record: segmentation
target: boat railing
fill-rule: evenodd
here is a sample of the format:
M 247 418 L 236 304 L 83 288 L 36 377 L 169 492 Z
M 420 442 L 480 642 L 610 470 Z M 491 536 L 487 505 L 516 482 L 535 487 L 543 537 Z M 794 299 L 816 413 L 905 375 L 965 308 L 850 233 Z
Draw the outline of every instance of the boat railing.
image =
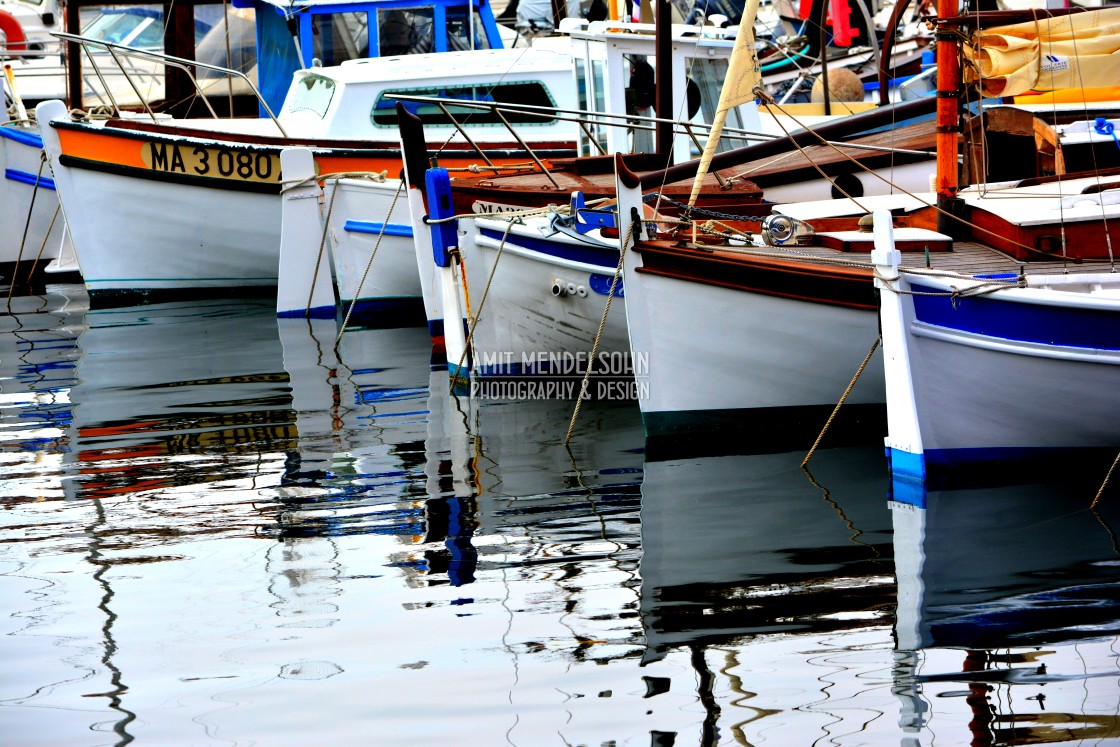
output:
M 465 128 L 453 114 L 451 108 L 490 112 L 500 119 L 506 128 L 533 159 L 541 170 L 547 173 L 545 166 L 533 153 L 531 148 L 520 136 L 506 114 L 516 112 L 522 116 L 577 123 L 602 155 L 607 155 L 594 132 L 597 126 L 618 127 L 633 130 L 655 131 L 659 123 L 672 123 L 674 135 L 684 134 L 688 136 L 699 152 L 703 150 L 702 139 L 710 135 L 712 128 L 710 123 L 684 121 L 632 114 L 618 114 L 606 112 L 575 109 L 561 109 L 536 105 L 417 96 L 400 93 L 386 93 L 385 98 L 405 102 L 436 106 L 481 157 L 486 158 L 482 151 L 471 139 Z M 778 135 L 725 126 L 718 137 L 747 144 L 787 139 L 787 135 Z M 823 140 L 823 144 L 853 149 L 916 155 L 930 155 L 924 151 L 916 151 L 868 144 Z
M 48 37 L 32 37 L 23 41 L 15 42 L 0 41 L 0 59 L 7 61 L 22 59 L 38 59 L 47 56 L 60 54 L 62 42 Z
M 288 135 L 257 88 L 246 74 L 236 70 L 152 51 L 144 50 L 101 40 L 62 32 L 52 32 L 52 35 L 64 41 L 79 45 L 90 63 L 115 112 L 119 117 L 121 110 L 91 49 L 99 49 L 106 52 L 126 79 L 145 111 L 154 121 L 158 121 L 156 114 L 131 75 L 124 60 L 136 59 L 159 62 L 169 67 L 181 70 L 189 79 L 213 118 L 219 118 L 207 95 L 191 70 L 200 68 L 243 81 L 256 97 L 260 106 L 267 114 L 283 136 Z
M 675 120 L 632 114 L 620 114 L 598 111 L 574 109 L 564 109 L 535 105 L 406 95 L 402 93 L 387 93 L 384 98 L 405 102 L 428 105 L 437 107 L 454 127 L 470 142 L 470 138 L 465 129 L 452 112 L 450 108 L 489 112 L 498 118 L 523 148 L 531 152 L 531 147 L 523 141 L 506 115 L 511 113 L 552 121 L 571 122 L 577 124 L 601 155 L 607 154 L 597 135 L 597 127 L 617 127 L 629 130 L 655 132 L 658 123 L 671 123 L 674 127 L 674 134 L 687 134 L 697 148 L 703 148 L 699 138 L 710 132 L 711 124 Z M 773 139 L 774 135 L 726 127 L 722 134 L 730 139 L 761 141 Z

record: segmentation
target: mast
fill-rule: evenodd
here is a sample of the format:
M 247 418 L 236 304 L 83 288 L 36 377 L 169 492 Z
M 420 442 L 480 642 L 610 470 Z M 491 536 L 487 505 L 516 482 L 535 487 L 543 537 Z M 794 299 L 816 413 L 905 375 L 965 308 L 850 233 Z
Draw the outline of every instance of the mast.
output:
M 673 148 L 673 121 L 675 117 L 672 84 L 673 69 L 671 0 L 651 0 L 654 4 L 655 42 L 655 114 L 659 119 L 656 125 L 655 152 L 667 159 L 671 159 Z
M 962 224 L 951 217 L 962 213 L 961 201 L 957 197 L 958 185 L 958 137 L 960 132 L 959 99 L 961 83 L 961 73 L 956 39 L 952 28 L 943 22 L 957 14 L 958 0 L 937 0 L 938 25 L 935 33 L 937 74 L 936 134 L 935 139 L 937 157 L 936 164 L 936 192 L 938 209 L 938 231 L 961 239 Z

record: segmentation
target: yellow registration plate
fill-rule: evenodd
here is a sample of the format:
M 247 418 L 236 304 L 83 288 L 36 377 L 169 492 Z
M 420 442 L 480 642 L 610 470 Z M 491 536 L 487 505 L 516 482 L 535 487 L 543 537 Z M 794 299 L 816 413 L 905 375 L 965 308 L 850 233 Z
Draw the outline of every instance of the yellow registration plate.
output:
M 197 146 L 158 142 L 146 142 L 141 147 L 141 158 L 146 166 L 153 170 L 194 176 L 266 183 L 280 183 L 281 173 L 279 154 L 249 148 Z

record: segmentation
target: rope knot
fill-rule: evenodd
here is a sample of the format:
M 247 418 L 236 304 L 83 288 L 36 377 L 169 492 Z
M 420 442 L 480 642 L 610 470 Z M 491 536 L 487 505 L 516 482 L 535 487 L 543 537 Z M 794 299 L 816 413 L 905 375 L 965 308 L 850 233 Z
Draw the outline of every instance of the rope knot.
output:
M 1110 121 L 1103 117 L 1095 118 L 1094 127 L 1095 132 L 1102 135 L 1111 136 L 1117 144 L 1120 148 L 1120 140 L 1115 132 L 1115 125 Z

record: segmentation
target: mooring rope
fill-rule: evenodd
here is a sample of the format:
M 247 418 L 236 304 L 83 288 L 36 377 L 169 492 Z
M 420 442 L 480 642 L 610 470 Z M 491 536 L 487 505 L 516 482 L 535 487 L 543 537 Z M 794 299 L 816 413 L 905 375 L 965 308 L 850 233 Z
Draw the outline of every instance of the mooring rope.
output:
M 462 353 L 458 362 L 455 375 L 451 377 L 449 384 L 452 392 L 460 378 L 459 373 L 462 369 L 466 359 L 467 351 L 471 349 L 473 345 L 474 334 L 482 314 L 483 308 L 488 297 L 498 264 L 504 250 L 509 235 L 514 225 L 514 221 L 510 220 L 507 224 L 505 231 L 496 253 L 479 303 L 478 310 L 471 323 L 468 311 L 468 329 Z M 449 309 L 444 309 L 444 325 L 451 323 Z M 453 255 L 453 260 L 461 263 L 462 257 L 457 250 Z M 466 294 L 466 276 L 463 272 L 464 294 Z M 458 312 L 457 308 L 454 312 L 457 324 Z M 431 222 L 443 222 L 445 219 Z
M 28 234 L 39 187 L 41 182 L 44 165 L 47 161 L 47 157 L 45 151 L 40 151 L 40 161 L 28 209 L 15 266 L 17 270 L 14 274 L 18 274 L 18 267 L 22 261 L 23 254 Z M 10 310 L 12 296 L 16 283 L 16 279 L 14 276 L 9 287 L 7 302 L 8 309 Z
M 629 244 L 635 240 L 636 231 L 642 225 L 635 214 L 631 224 L 627 239 L 620 242 L 618 263 L 609 290 L 605 306 L 591 349 L 586 370 L 581 383 L 581 388 L 571 417 L 566 435 L 563 443 L 567 447 L 571 439 L 584 397 L 587 391 L 596 355 L 616 290 L 622 274 L 624 258 Z
M 360 297 L 361 291 L 367 278 L 393 211 L 404 189 L 405 181 L 400 181 L 388 211 L 382 224 L 354 295 L 343 321 L 335 344 L 337 348 L 348 325 L 354 308 Z M 332 203 L 339 189 L 339 184 L 336 180 L 334 189 L 332 193 Z M 329 215 L 328 220 L 325 224 L 325 230 L 329 223 Z M 318 259 L 315 272 L 318 273 Z M 310 295 L 308 306 L 310 309 Z M 314 288 L 314 279 L 311 287 Z M 320 252 L 320 259 L 322 251 L 322 246 Z
M 811 448 L 802 461 L 800 466 L 804 469 L 814 454 L 833 421 L 874 354 L 881 342 L 881 338 L 877 337 L 868 353 L 848 385 L 823 427 Z
M 42 258 L 43 253 L 59 214 L 61 210 L 61 205 L 59 202 L 55 207 L 52 218 L 44 235 L 40 247 L 32 264 L 31 270 L 27 275 L 29 285 L 35 273 Z
M 1094 509 L 1097 505 L 1107 487 L 1114 472 L 1118 464 L 1120 464 L 1120 453 L 1118 453 L 1116 458 L 1109 469 L 1103 482 L 1096 494 L 1089 508 Z

